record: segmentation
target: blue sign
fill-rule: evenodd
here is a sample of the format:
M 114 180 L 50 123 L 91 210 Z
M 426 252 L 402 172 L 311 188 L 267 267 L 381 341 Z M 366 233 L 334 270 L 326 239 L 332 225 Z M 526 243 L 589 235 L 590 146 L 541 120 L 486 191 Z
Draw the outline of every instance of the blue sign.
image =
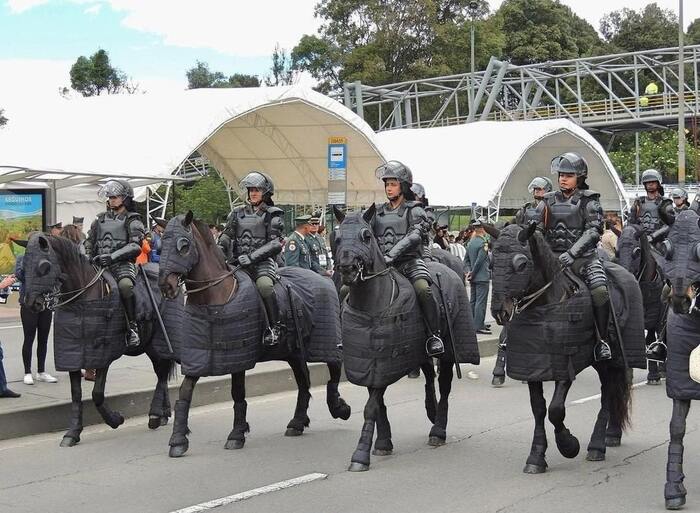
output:
M 334 143 L 328 145 L 328 169 L 347 169 L 347 144 L 332 144 Z

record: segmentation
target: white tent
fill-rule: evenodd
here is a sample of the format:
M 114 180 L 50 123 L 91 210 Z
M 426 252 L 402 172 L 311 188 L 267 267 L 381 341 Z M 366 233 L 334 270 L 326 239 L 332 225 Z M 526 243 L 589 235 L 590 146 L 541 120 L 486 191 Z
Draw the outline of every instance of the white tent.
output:
M 339 103 L 308 88 L 293 86 L 285 87 L 237 89 L 201 89 L 167 94 L 117 95 L 54 101 L 14 108 L 7 106 L 8 126 L 0 131 L 0 183 L 3 176 L 2 166 L 13 166 L 33 174 L 32 180 L 62 178 L 66 176 L 50 175 L 51 170 L 73 173 L 126 177 L 145 176 L 163 177 L 172 174 L 195 149 L 208 158 L 230 184 L 235 185 L 251 169 L 265 170 L 274 177 L 276 185 L 275 199 L 279 203 L 325 204 L 327 200 L 328 156 L 328 137 L 343 137 L 347 139 L 348 165 L 348 205 L 365 204 L 383 197 L 382 191 L 374 176 L 374 170 L 383 160 L 374 143 L 374 133 L 364 121 Z
M 605 151 L 587 131 L 567 120 L 547 120 L 543 121 L 481 122 L 445 127 L 391 130 L 377 134 L 378 145 L 386 158 L 402 161 L 412 169 L 415 181 L 424 185 L 427 196 L 432 204 L 446 206 L 469 206 L 474 203 L 480 206 L 489 206 L 493 209 L 518 208 L 531 198 L 526 188 L 533 177 L 544 175 L 556 182 L 556 177 L 550 175 L 550 163 L 553 157 L 568 151 L 575 151 L 586 159 L 589 169 L 588 183 L 593 190 L 600 192 L 604 210 L 620 210 L 626 203 L 623 186 Z

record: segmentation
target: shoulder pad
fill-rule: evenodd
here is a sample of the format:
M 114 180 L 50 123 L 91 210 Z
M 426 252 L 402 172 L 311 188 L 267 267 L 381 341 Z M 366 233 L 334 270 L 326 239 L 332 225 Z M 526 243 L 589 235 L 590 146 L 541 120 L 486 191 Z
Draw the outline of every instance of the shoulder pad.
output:
M 418 201 L 406 201 L 405 203 L 407 208 L 412 208 L 417 206 L 421 206 L 422 208 L 422 203 Z
M 600 193 L 590 190 L 586 189 L 581 191 L 583 197 L 594 199 L 599 199 L 600 197 Z
M 646 196 L 636 196 L 634 202 L 643 203 L 646 201 Z
M 102 221 L 106 215 L 106 212 L 101 212 L 96 215 L 97 220 Z
M 274 216 L 283 215 L 284 211 L 280 208 L 275 206 L 267 207 L 267 211 L 270 215 Z
M 245 204 L 243 205 L 239 205 L 234 207 L 229 215 L 229 217 L 235 216 L 235 214 L 244 210 L 245 210 L 246 206 Z
M 137 217 L 140 219 L 141 219 L 141 215 L 137 212 L 128 212 L 127 215 L 127 219 L 131 220 L 132 219 L 136 217 Z

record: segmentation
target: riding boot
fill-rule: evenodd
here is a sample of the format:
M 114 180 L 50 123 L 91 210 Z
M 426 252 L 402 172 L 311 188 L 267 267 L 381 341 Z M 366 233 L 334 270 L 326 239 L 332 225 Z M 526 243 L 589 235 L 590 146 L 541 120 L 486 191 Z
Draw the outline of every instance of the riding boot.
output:
M 263 297 L 263 301 L 266 311 L 269 325 L 263 337 L 263 345 L 268 346 L 276 346 L 279 342 L 281 330 L 281 324 L 279 318 L 279 308 L 274 292 L 267 297 Z
M 612 359 L 612 352 L 610 346 L 606 340 L 608 335 L 608 327 L 610 311 L 610 305 L 607 301 L 604 305 L 593 305 L 594 313 L 594 320 L 600 339 L 594 348 L 594 361 L 601 361 Z
M 134 347 L 140 345 L 140 338 L 138 332 L 138 325 L 136 321 L 135 295 L 130 295 L 132 296 L 123 299 L 123 303 L 128 324 L 126 343 L 126 347 Z
M 439 324 L 439 313 L 437 305 L 433 298 L 432 293 L 422 295 L 418 295 L 419 304 L 430 334 L 426 342 L 426 352 L 429 357 L 435 357 L 445 353 L 445 348 L 444 343 L 440 337 Z

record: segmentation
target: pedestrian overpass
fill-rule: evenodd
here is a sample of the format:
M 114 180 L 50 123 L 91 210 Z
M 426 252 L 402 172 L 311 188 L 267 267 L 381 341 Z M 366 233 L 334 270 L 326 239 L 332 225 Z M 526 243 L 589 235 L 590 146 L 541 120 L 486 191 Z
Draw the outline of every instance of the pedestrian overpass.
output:
M 669 48 L 516 66 L 492 57 L 486 69 L 473 75 L 467 73 L 370 87 L 359 82 L 344 84 L 343 102 L 378 131 L 399 128 L 426 128 L 489 120 L 506 121 L 554 119 L 568 119 L 588 130 L 609 133 L 664 128 L 678 125 L 680 101 L 685 103 L 685 118 L 696 118 L 700 110 L 699 75 L 700 45 L 686 46 L 683 52 L 685 81 L 679 88 L 679 48 Z M 642 107 L 645 86 L 653 81 L 658 87 L 658 94 L 648 96 L 648 105 Z

